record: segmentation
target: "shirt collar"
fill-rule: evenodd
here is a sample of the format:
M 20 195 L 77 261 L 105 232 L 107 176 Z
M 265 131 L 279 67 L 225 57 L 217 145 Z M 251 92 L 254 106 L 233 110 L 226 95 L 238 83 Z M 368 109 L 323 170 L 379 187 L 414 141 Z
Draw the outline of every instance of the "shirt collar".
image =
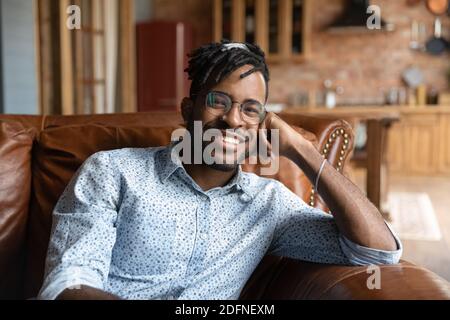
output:
M 172 143 L 167 146 L 161 149 L 157 155 L 158 159 L 158 174 L 161 182 L 163 183 L 179 168 L 183 168 L 181 160 L 178 155 L 174 152 L 172 153 L 173 148 L 175 145 L 175 143 Z
M 234 187 L 238 190 L 243 192 L 251 198 L 255 197 L 254 196 L 254 190 L 252 190 L 251 186 L 251 182 L 249 177 L 247 173 L 243 172 L 241 166 L 239 166 L 236 174 L 233 179 L 229 184 L 230 187 Z
M 161 183 L 165 183 L 168 178 L 176 171 L 180 168 L 184 171 L 184 166 L 183 168 L 182 162 L 179 156 L 176 152 L 172 152 L 176 143 L 171 143 L 166 147 L 162 148 L 157 156 L 158 158 L 158 164 L 159 168 L 158 173 Z M 255 194 L 254 190 L 251 187 L 251 183 L 250 178 L 247 173 L 243 172 L 241 166 L 239 166 L 236 174 L 230 182 L 223 188 L 235 188 L 235 189 L 243 192 L 251 198 L 253 198 Z

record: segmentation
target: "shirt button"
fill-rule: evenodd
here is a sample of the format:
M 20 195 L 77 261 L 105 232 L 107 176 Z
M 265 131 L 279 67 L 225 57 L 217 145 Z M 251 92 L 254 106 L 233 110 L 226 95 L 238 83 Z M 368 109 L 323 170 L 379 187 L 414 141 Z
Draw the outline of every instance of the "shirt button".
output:
M 207 239 L 207 234 L 205 233 L 200 233 L 199 238 L 204 241 L 208 240 Z
M 251 197 L 248 194 L 244 193 L 240 196 L 240 200 L 243 202 L 249 202 L 251 201 Z

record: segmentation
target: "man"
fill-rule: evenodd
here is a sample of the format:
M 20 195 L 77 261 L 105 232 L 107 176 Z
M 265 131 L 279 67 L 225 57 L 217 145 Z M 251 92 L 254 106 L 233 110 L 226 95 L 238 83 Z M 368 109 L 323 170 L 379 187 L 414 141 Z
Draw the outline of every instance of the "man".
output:
M 402 249 L 400 241 L 394 236 L 378 211 L 355 185 L 329 165 L 309 141 L 274 114 L 265 112 L 264 106 L 267 100 L 269 75 L 262 51 L 255 45 L 223 41 L 200 47 L 191 54 L 187 71 L 192 81 L 190 96 L 182 101 L 182 113 L 188 132 L 195 136 L 194 121 L 201 121 L 203 131 L 217 129 L 228 137 L 215 137 L 214 163 L 186 161 L 172 152 L 176 144 L 165 147 L 141 149 L 125 149 L 96 153 L 88 159 L 73 178 L 55 208 L 51 240 L 48 251 L 45 280 L 39 298 L 51 299 L 237 299 L 244 285 L 262 258 L 267 254 L 281 255 L 313 262 L 354 265 L 398 263 Z M 248 141 L 244 133 L 263 128 L 279 131 L 279 154 L 292 160 L 303 170 L 331 209 L 332 216 L 307 205 L 278 181 L 242 172 L 238 163 L 249 154 L 249 148 L 237 148 Z M 268 146 L 274 141 L 265 139 Z M 228 160 L 230 152 L 234 161 Z

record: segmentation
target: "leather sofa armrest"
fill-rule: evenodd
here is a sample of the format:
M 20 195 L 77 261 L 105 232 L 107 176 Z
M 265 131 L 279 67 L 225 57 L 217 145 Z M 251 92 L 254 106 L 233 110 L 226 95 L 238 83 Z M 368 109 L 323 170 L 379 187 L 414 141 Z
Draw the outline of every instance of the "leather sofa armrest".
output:
M 426 269 L 405 261 L 395 265 L 385 265 L 379 266 L 380 288 L 369 289 L 368 284 L 374 284 L 373 279 L 376 271 L 369 270 L 367 266 L 341 266 L 310 263 L 293 259 L 271 256 L 267 256 L 259 266 L 246 285 L 241 294 L 241 299 L 245 300 L 254 299 L 284 299 L 288 300 L 307 299 L 335 300 L 348 299 L 378 299 L 382 300 L 409 299 L 450 299 L 450 285 L 447 281 L 430 271 Z
M 291 125 L 295 127 L 301 128 L 315 135 L 315 145 L 318 150 L 330 163 L 338 171 L 348 176 L 346 165 L 350 159 L 353 151 L 354 139 L 354 133 L 351 124 L 344 120 L 336 119 L 336 117 L 296 114 L 280 114 L 281 118 Z M 321 197 L 313 192 L 313 187 L 311 184 L 307 193 L 303 195 L 303 199 L 310 205 L 329 213 L 329 208 Z

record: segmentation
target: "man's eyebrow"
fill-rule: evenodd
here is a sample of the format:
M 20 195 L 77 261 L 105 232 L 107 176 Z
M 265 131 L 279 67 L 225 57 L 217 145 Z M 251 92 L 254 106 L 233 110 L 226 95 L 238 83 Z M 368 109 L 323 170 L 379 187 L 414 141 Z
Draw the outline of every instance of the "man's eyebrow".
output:
M 256 66 L 251 69 L 247 71 L 246 72 L 241 74 L 240 77 L 241 79 L 246 77 L 251 74 L 258 71 L 260 71 L 263 69 L 260 67 L 256 67 Z
M 257 99 L 251 98 L 247 98 L 242 101 L 243 102 L 256 102 L 262 104 L 260 105 L 264 105 L 265 104 L 261 102 Z M 213 92 L 221 93 L 226 95 L 229 96 L 234 102 L 234 96 L 231 94 L 223 91 L 217 90 L 213 90 Z

